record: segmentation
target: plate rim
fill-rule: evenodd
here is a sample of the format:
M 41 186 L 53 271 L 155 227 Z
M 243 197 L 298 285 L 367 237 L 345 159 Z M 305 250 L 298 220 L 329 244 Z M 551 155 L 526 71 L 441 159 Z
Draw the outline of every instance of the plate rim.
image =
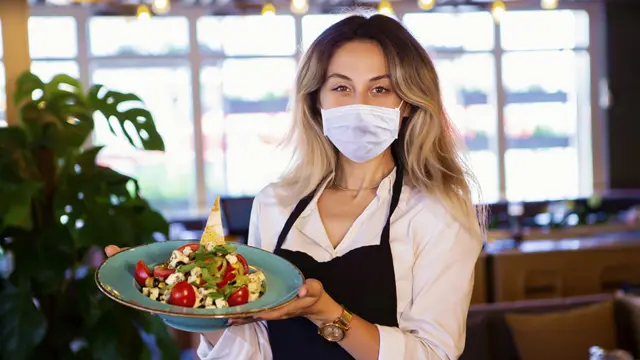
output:
M 226 314 L 199 314 L 177 313 L 164 310 L 154 309 L 149 307 L 128 302 L 113 295 L 106 288 L 99 279 L 100 272 L 105 264 L 118 255 L 122 254 L 126 251 L 146 246 L 152 245 L 159 242 L 143 244 L 130 247 L 105 259 L 95 272 L 94 279 L 101 292 L 111 299 L 123 305 L 139 310 L 148 312 L 152 314 L 158 314 L 167 316 L 188 318 L 209 319 L 241 318 L 250 315 L 279 309 L 295 301 L 297 293 L 290 299 L 281 304 L 275 306 L 236 313 Z M 236 245 L 241 245 L 265 252 L 278 257 L 282 260 L 290 264 L 297 272 L 300 276 L 303 286 L 306 280 L 305 276 L 299 268 L 288 260 L 264 249 L 244 244 L 240 244 L 227 242 Z M 161 243 L 172 242 L 190 242 L 190 240 L 166 240 Z M 198 244 L 199 241 L 192 241 Z M 187 309 L 194 309 L 190 308 L 183 307 Z M 169 304 L 167 305 L 176 306 Z

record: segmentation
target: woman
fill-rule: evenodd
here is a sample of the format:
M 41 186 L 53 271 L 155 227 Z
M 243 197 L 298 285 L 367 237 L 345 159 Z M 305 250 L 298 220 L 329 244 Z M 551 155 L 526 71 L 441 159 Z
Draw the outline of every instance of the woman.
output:
M 482 246 L 482 229 L 471 201 L 469 175 L 457 152 L 455 133 L 444 112 L 436 72 L 426 52 L 402 25 L 389 17 L 377 15 L 369 18 L 353 16 L 340 21 L 321 34 L 306 53 L 297 76 L 294 133 L 297 153 L 295 165 L 281 181 L 266 188 L 257 195 L 253 204 L 248 244 L 274 252 L 297 265 L 308 279 L 294 302 L 278 310 L 236 323 L 224 332 L 203 334 L 197 354 L 204 360 L 221 359 L 456 359 L 464 348 L 466 318 L 472 292 L 474 267 Z

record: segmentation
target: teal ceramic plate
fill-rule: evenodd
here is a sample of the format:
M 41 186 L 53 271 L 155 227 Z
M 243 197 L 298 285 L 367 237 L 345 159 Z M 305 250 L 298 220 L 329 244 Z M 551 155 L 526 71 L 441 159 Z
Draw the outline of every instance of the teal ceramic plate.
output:
M 96 283 L 102 292 L 112 299 L 122 304 L 136 309 L 153 313 L 160 317 L 170 326 L 180 330 L 191 332 L 204 332 L 220 330 L 226 328 L 225 319 L 250 316 L 279 308 L 293 301 L 304 281 L 303 275 L 298 268 L 283 258 L 261 249 L 235 243 L 238 252 L 245 257 L 249 265 L 263 271 L 266 279 L 266 291 L 260 298 L 253 302 L 243 305 L 226 308 L 214 309 L 200 309 L 188 308 L 166 304 L 152 300 L 142 294 L 134 278 L 134 269 L 137 262 L 142 259 L 150 268 L 165 261 L 170 255 L 172 251 L 187 243 L 193 243 L 198 241 L 167 241 L 148 244 L 128 249 L 108 258 L 99 268 L 95 276 Z

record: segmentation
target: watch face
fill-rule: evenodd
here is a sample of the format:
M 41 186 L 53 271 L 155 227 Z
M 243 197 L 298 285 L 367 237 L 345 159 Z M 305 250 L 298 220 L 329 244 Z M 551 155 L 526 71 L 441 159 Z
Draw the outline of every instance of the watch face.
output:
M 328 324 L 321 329 L 321 335 L 326 339 L 329 341 L 336 342 L 341 341 L 344 336 L 344 330 L 341 328 L 337 326 L 332 324 Z

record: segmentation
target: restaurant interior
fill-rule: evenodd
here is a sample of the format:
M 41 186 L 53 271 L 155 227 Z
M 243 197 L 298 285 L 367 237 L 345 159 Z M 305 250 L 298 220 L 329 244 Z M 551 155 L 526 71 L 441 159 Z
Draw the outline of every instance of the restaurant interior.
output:
M 200 239 L 214 200 L 219 196 L 227 241 L 246 243 L 254 195 L 280 176 L 291 160 L 292 148 L 283 143 L 292 119 L 290 103 L 298 62 L 319 33 L 357 10 L 395 17 L 415 36 L 435 62 L 446 112 L 464 137 L 468 158 L 483 191 L 474 193 L 474 202 L 489 205 L 488 233 L 475 269 L 474 289 L 467 324 L 464 360 L 640 359 L 640 166 L 636 157 L 640 150 L 640 0 L 273 0 L 0 0 L 0 359 L 195 359 L 200 335 L 176 330 L 108 299 L 98 290 L 93 277 L 106 245 L 133 246 L 156 241 Z M 17 130 L 60 120 L 56 99 L 46 97 L 66 87 L 87 101 L 74 117 L 61 119 L 77 127 L 68 134 L 40 126 L 37 139 Z M 123 110 L 131 100 L 148 111 L 132 116 Z M 100 92 L 113 90 L 114 97 L 101 97 Z M 72 164 L 64 156 L 78 154 Z

